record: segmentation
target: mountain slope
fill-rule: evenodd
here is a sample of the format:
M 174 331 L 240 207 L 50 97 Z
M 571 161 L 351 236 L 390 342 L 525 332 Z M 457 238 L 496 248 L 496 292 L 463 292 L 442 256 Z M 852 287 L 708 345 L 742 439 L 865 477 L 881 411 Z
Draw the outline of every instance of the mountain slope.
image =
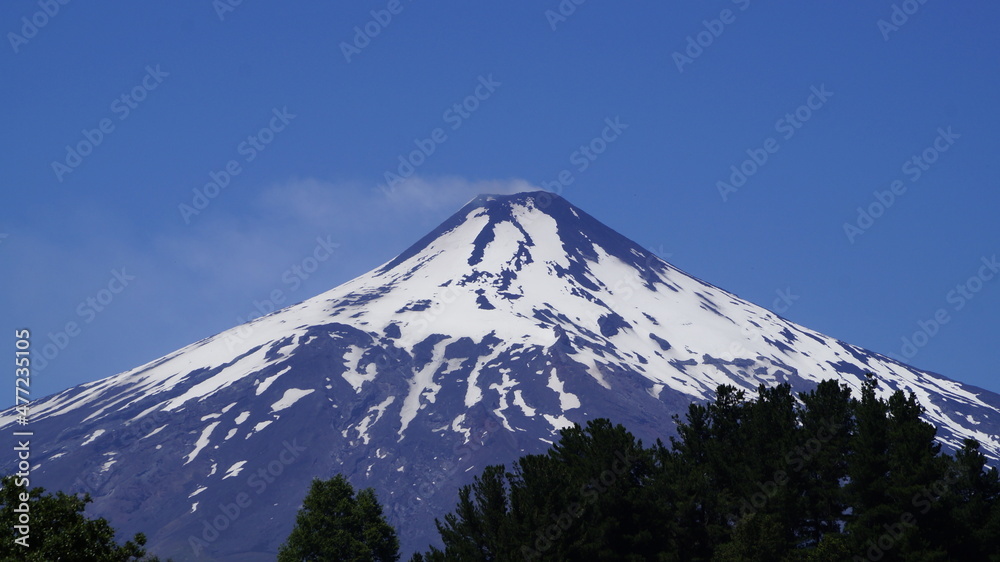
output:
M 606 416 L 648 441 L 672 433 L 671 415 L 683 412 L 691 401 L 708 400 L 722 382 L 753 390 L 760 384 L 791 383 L 796 390 L 807 390 L 824 378 L 838 378 L 857 389 L 867 370 L 877 374 L 886 393 L 899 388 L 916 393 L 945 445 L 957 446 L 964 437 L 978 438 L 993 461 L 1000 457 L 1000 396 L 920 370 L 804 328 L 676 269 L 559 197 L 536 192 L 478 197 L 392 261 L 326 293 L 193 344 L 141 367 L 42 399 L 32 405 L 33 484 L 70 491 L 88 491 L 95 497 L 92 513 L 107 517 L 123 532 L 147 531 L 153 551 L 179 559 L 269 560 L 293 525 L 294 515 L 311 479 L 344 472 L 356 486 L 375 486 L 407 552 L 434 540 L 433 521 L 454 506 L 456 490 L 489 464 L 508 463 L 524 454 L 543 451 L 561 426 Z M 15 424 L 15 413 L 0 412 L 0 428 Z

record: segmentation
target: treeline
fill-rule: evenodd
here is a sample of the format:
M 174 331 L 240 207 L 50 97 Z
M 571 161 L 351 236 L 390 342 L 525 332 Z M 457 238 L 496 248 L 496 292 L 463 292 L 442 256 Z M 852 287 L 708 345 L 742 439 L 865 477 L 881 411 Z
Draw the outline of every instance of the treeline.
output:
M 715 403 L 691 406 L 684 420 L 678 418 L 678 437 L 646 448 L 623 427 L 602 419 L 562 431 L 561 439 L 545 454 L 522 457 L 510 471 L 501 466 L 488 467 L 471 485 L 462 489 L 456 510 L 437 523 L 444 547 L 413 556 L 413 561 L 534 560 L 793 561 L 896 560 L 1000 560 L 1000 480 L 973 439 L 967 440 L 953 456 L 942 453 L 933 426 L 919 419 L 924 411 L 914 396 L 896 390 L 887 400 L 878 398 L 876 380 L 870 377 L 855 400 L 846 386 L 831 380 L 796 398 L 787 384 L 769 388 L 761 386 L 754 400 L 732 386 L 719 386 Z
M 678 418 L 678 437 L 646 447 L 623 427 L 602 419 L 561 431 L 561 438 L 546 454 L 524 456 L 510 469 L 492 465 L 460 492 L 457 508 L 437 523 L 443 547 L 412 555 L 411 562 L 544 560 L 725 561 L 1000 561 L 1000 480 L 974 440 L 966 440 L 954 455 L 944 454 L 935 439 L 936 428 L 920 419 L 923 410 L 915 397 L 896 390 L 887 400 L 877 397 L 877 382 L 869 377 L 857 399 L 837 381 L 824 381 L 813 391 L 793 396 L 790 386 L 761 387 L 752 399 L 732 386 L 719 386 L 714 404 L 691 405 L 684 419 Z M 356 541 L 313 553 L 287 545 L 281 560 L 398 560 L 395 538 L 377 524 L 380 554 Z M 330 536 L 330 526 L 315 525 L 308 513 L 300 512 L 298 525 Z M 309 504 L 317 515 L 324 510 L 315 502 Z

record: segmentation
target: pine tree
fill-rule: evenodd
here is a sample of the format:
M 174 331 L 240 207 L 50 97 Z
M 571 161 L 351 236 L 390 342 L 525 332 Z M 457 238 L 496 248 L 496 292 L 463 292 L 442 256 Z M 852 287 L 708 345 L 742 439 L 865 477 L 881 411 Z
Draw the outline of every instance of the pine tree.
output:
M 947 538 L 949 555 L 954 559 L 1000 561 L 1000 476 L 996 467 L 986 467 L 986 457 L 979 451 L 980 445 L 975 439 L 966 439 L 961 449 L 956 452 L 945 480 L 932 488 L 929 495 L 922 495 L 923 500 L 933 498 L 939 493 L 946 496 L 938 501 L 947 502 L 950 508 L 950 520 L 943 532 Z
M 446 515 L 443 522 L 435 521 L 449 560 L 493 560 L 504 559 L 512 546 L 508 531 L 511 525 L 504 466 L 487 466 L 482 475 L 475 478 L 472 485 L 463 487 L 459 493 L 459 502 L 455 512 Z M 444 553 L 433 548 L 427 557 L 431 560 L 441 559 Z
M 591 559 L 646 560 L 656 549 L 654 534 L 646 531 L 647 519 L 652 507 L 644 488 L 651 471 L 651 454 L 622 425 L 613 425 L 607 418 L 587 422 L 585 429 L 577 425 L 562 431 L 560 439 L 547 455 L 558 468 L 553 472 L 565 475 L 560 502 L 550 504 L 544 523 L 548 529 L 558 526 L 562 530 L 557 551 L 562 559 Z
M 850 451 L 848 470 L 849 481 L 845 491 L 852 512 L 847 519 L 847 530 L 851 537 L 851 547 L 855 552 L 864 553 L 871 549 L 881 559 L 883 550 L 877 544 L 881 535 L 886 532 L 885 525 L 891 525 L 899 520 L 900 512 L 887 503 L 890 473 L 888 456 L 889 440 L 886 423 L 888 407 L 876 394 L 878 383 L 872 376 L 862 384 L 861 399 L 852 401 L 856 430 L 849 445 Z
M 947 477 L 947 459 L 940 454 L 941 446 L 935 439 L 936 427 L 920 419 L 924 411 L 914 394 L 905 395 L 898 389 L 887 400 L 887 433 L 889 441 L 888 456 L 890 476 L 886 502 L 894 507 L 899 517 L 884 531 L 892 535 L 896 544 L 893 555 L 906 560 L 950 560 L 945 551 L 947 538 L 942 531 L 948 526 L 949 503 L 929 498 L 925 507 L 918 507 L 921 495 L 933 490 L 937 483 L 945 484 Z M 915 520 L 911 524 L 907 524 L 911 517 Z
M 813 391 L 799 394 L 803 405 L 798 412 L 800 427 L 800 444 L 787 458 L 792 479 L 800 491 L 798 506 L 799 524 L 796 529 L 796 535 L 801 545 L 807 547 L 817 546 L 826 538 L 824 549 L 829 550 L 835 538 L 830 535 L 840 533 L 847 507 L 843 492 L 843 483 L 847 477 L 847 464 L 851 438 L 855 430 L 850 388 L 832 379 L 821 382 Z
M 524 560 L 647 559 L 658 551 L 660 538 L 649 526 L 655 501 L 642 493 L 642 486 L 651 469 L 652 454 L 621 426 L 613 426 L 607 419 L 589 421 L 585 429 L 578 426 L 562 430 L 559 440 L 547 454 L 522 456 L 511 473 L 500 466 L 490 466 L 469 486 L 460 489 L 458 507 L 436 523 L 444 545 L 444 551 L 436 549 L 412 559 L 434 561 Z
M 940 446 L 934 439 L 936 431 L 934 427 L 920 419 L 923 409 L 912 393 L 908 396 L 897 390 L 886 401 L 876 396 L 877 381 L 871 374 L 863 386 L 861 399 L 854 401 L 856 430 L 850 445 L 848 469 L 849 482 L 844 491 L 853 513 L 847 519 L 847 530 L 852 548 L 872 558 L 883 560 L 948 560 L 942 530 L 946 525 L 946 504 L 935 500 L 926 502 L 926 509 L 918 509 L 920 495 L 945 478 L 947 464 L 940 454 Z
M 681 549 L 679 554 L 682 559 L 699 560 L 711 559 L 715 546 L 729 541 L 732 525 L 749 510 L 744 508 L 753 480 L 746 478 L 750 470 L 748 444 L 740 430 L 747 414 L 745 392 L 728 385 L 721 385 L 717 388 L 715 401 L 705 406 L 694 404 L 690 406 L 684 422 L 676 417 L 678 437 L 671 440 L 678 472 L 676 495 L 678 499 L 678 542 Z
M 329 480 L 314 479 L 298 513 L 295 527 L 278 553 L 278 560 L 282 562 L 303 561 L 349 561 L 353 562 L 372 561 L 395 561 L 399 559 L 399 544 L 394 529 L 385 521 L 381 507 L 371 487 L 356 493 L 350 483 L 340 474 Z
M 759 528 L 770 530 L 769 540 L 780 541 L 781 545 L 767 545 L 774 552 L 783 553 L 795 547 L 793 530 L 797 523 L 796 503 L 799 497 L 800 479 L 795 478 L 797 466 L 791 462 L 800 455 L 809 455 L 811 441 L 803 436 L 797 425 L 796 402 L 789 384 L 785 383 L 770 388 L 760 385 L 757 399 L 747 404 L 744 424 L 740 428 L 740 439 L 747 445 L 746 473 L 742 491 L 743 497 L 763 498 L 765 502 L 758 512 L 763 516 L 758 522 L 768 524 Z
M 675 517 L 677 532 L 676 542 L 678 558 L 682 560 L 706 560 L 710 558 L 715 544 L 719 537 L 708 530 L 708 513 L 716 509 L 713 497 L 732 498 L 727 504 L 731 506 L 739 503 L 731 491 L 718 489 L 715 484 L 716 478 L 708 459 L 717 457 L 711 452 L 713 438 L 711 417 L 707 406 L 691 403 L 684 422 L 674 415 L 678 437 L 670 437 L 671 452 L 658 454 L 658 468 L 651 486 L 668 491 L 665 495 L 676 497 Z

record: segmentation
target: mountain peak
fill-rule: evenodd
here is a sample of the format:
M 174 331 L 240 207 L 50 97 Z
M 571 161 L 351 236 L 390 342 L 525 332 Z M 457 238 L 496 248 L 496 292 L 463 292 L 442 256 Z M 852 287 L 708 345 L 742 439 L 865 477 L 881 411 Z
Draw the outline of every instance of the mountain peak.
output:
M 511 194 L 481 194 L 475 197 L 454 214 L 458 215 L 467 214 L 470 209 L 483 208 L 491 210 L 510 209 L 520 207 L 530 211 L 538 211 L 556 217 L 566 214 L 577 216 L 583 212 L 561 196 L 544 190 L 518 192 Z
M 385 272 L 397 266 L 421 252 L 434 241 L 463 226 L 467 228 L 478 228 L 474 225 L 470 227 L 471 219 L 484 215 L 490 219 L 486 224 L 478 226 L 482 231 L 490 230 L 500 222 L 515 222 L 514 214 L 516 209 L 521 210 L 523 216 L 534 212 L 561 209 L 574 209 L 573 206 L 557 195 L 544 191 L 527 191 L 513 194 L 480 194 L 472 199 L 450 217 L 392 260 L 380 268 L 379 272 Z
M 635 268 L 643 279 L 651 280 L 663 274 L 670 266 L 651 253 L 602 223 L 560 196 L 546 191 L 528 191 L 512 194 L 482 194 L 475 197 L 436 228 L 378 270 L 379 274 L 384 274 L 419 255 L 440 240 L 461 238 L 466 244 L 455 244 L 459 251 L 468 251 L 468 265 L 473 266 L 480 264 L 488 247 L 504 243 L 522 259 L 530 259 L 532 247 L 542 244 L 553 247 L 542 252 L 564 252 L 569 258 L 571 272 L 582 273 L 579 266 L 585 262 L 597 260 L 602 251 Z M 585 285 L 591 285 L 585 278 L 578 278 Z M 517 259 L 513 254 L 508 261 Z
M 623 424 L 645 442 L 668 438 L 674 430 L 673 415 L 683 414 L 690 402 L 710 400 L 721 383 L 752 391 L 761 385 L 790 384 L 796 392 L 812 390 L 819 381 L 832 378 L 858 389 L 869 371 L 879 378 L 884 396 L 897 389 L 916 394 L 944 444 L 955 449 L 967 436 L 978 439 L 991 460 L 1000 457 L 1000 396 L 913 368 L 798 325 L 680 271 L 560 197 L 540 191 L 478 196 L 391 262 L 320 295 L 193 344 L 141 367 L 32 402 L 33 443 L 32 479 L 47 488 L 92 494 L 94 515 L 108 517 L 124 534 L 158 529 L 149 543 L 157 554 L 189 560 L 196 536 L 211 559 L 270 559 L 291 528 L 298 505 L 312 479 L 344 473 L 356 487 L 376 487 L 406 550 L 425 547 L 435 534 L 433 520 L 453 507 L 458 489 L 488 465 L 510 463 L 525 454 L 543 452 L 562 428 L 602 416 Z M 220 510 L 241 493 L 253 499 L 247 515 L 216 528 Z M 0 412 L 0 430 L 16 424 L 16 411 Z

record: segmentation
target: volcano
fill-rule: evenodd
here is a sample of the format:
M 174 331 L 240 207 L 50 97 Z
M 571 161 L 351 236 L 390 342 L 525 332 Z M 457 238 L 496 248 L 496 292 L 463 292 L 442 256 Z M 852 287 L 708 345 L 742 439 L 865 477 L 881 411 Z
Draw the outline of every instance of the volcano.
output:
M 748 389 L 788 382 L 795 391 L 807 391 L 831 377 L 859 390 L 866 372 L 874 373 L 885 396 L 898 389 L 915 393 L 945 448 L 956 448 L 966 436 L 978 439 L 994 464 L 1000 457 L 1000 395 L 915 368 L 798 325 L 679 270 L 556 195 L 546 192 L 477 196 L 445 222 L 388 263 L 320 295 L 190 345 L 140 367 L 41 399 L 31 404 L 31 485 L 92 495 L 89 515 L 105 517 L 124 535 L 146 532 L 151 552 L 179 560 L 271 561 L 289 532 L 311 479 L 343 474 L 357 487 L 374 487 L 400 537 L 404 555 L 438 541 L 433 521 L 455 507 L 458 489 L 491 464 L 509 464 L 524 454 L 544 452 L 564 427 L 602 416 L 624 425 L 645 443 L 674 434 L 673 414 L 683 414 L 691 403 L 711 400 L 719 383 Z M 10 436 L 17 414 L 12 408 L 0 413 L 0 426 Z M 14 460 L 2 467 L 14 473 Z

